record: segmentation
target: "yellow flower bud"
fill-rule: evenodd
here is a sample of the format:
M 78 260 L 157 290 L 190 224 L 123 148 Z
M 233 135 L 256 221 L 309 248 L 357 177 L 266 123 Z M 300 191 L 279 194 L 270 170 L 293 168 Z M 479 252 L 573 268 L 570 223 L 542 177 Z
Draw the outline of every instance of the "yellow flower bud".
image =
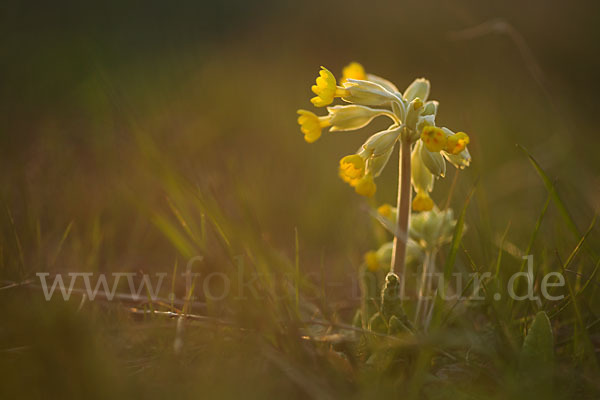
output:
M 426 191 L 418 191 L 415 198 L 413 199 L 412 206 L 413 211 L 429 211 L 433 209 L 434 205 L 433 200 L 429 196 Z
M 343 76 L 339 83 L 344 83 L 347 79 L 366 80 L 367 78 L 365 71 L 363 67 L 360 63 L 356 62 L 352 62 L 342 69 L 342 74 Z
M 321 135 L 322 129 L 330 125 L 328 116 L 320 117 L 309 111 L 300 109 L 296 112 L 300 115 L 297 120 L 298 124 L 301 126 L 301 130 L 304 135 L 305 140 L 309 143 L 316 141 Z
M 375 251 L 368 251 L 364 256 L 365 263 L 367 267 L 368 270 L 373 271 L 373 272 L 378 270 L 380 266 L 377 254 Z
M 456 155 L 463 151 L 470 142 L 469 136 L 463 132 L 459 132 L 455 134 L 448 136 L 446 144 L 444 150 L 451 154 Z
M 423 101 L 418 97 L 409 103 L 409 104 L 405 122 L 407 127 L 412 131 L 416 131 L 416 127 L 419 120 L 419 117 L 423 110 Z
M 356 183 L 355 188 L 356 193 L 363 196 L 368 197 L 373 197 L 376 191 L 376 186 L 374 182 L 372 174 L 366 174 Z
M 413 107 L 414 110 L 418 110 L 423 107 L 424 104 L 422 100 L 421 99 L 417 97 L 410 103 Z
M 447 141 L 447 136 L 445 132 L 440 128 L 433 126 L 425 126 L 422 131 L 421 138 L 423 142 L 429 151 L 434 152 L 439 152 L 445 148 Z

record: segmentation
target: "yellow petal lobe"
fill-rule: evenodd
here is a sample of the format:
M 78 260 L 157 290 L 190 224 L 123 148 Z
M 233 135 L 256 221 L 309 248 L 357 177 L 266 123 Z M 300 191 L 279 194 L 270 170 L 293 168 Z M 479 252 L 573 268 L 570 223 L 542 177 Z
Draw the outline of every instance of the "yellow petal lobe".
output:
M 330 71 L 323 67 L 321 67 L 321 71 L 319 73 L 320 76 L 316 78 L 316 85 L 311 86 L 311 89 L 316 96 L 310 99 L 311 103 L 317 107 L 323 107 L 328 105 L 332 103 L 334 99 L 336 94 L 337 86 L 336 80 L 334 76 Z
M 355 186 L 355 190 L 357 194 L 367 197 L 373 197 L 376 191 L 376 186 L 374 182 L 372 174 L 367 174 L 358 181 Z
M 317 115 L 309 111 L 300 109 L 296 112 L 299 114 L 297 121 L 300 126 L 301 132 L 304 134 L 304 138 L 308 143 L 312 143 L 319 139 L 321 135 L 323 126 L 324 124 Z
M 346 182 L 353 186 L 355 186 L 358 182 L 364 175 L 365 171 L 365 162 L 363 158 L 357 154 L 354 154 L 343 157 L 340 161 L 339 174 L 342 179 Z
M 465 132 L 459 132 L 455 134 L 448 136 L 446 144 L 444 150 L 454 155 L 456 155 L 462 152 L 470 142 L 470 138 Z
M 421 138 L 423 142 L 429 151 L 434 152 L 439 152 L 445 148 L 447 143 L 447 138 L 445 132 L 440 128 L 433 126 L 425 126 L 422 131 Z

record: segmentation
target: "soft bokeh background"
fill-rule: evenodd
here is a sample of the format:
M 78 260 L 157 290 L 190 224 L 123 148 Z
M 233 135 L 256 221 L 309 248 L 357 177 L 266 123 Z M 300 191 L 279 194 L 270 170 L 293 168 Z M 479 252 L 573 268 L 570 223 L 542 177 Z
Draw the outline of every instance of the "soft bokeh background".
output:
M 383 121 L 357 132 L 328 134 L 312 145 L 305 143 L 296 123 L 296 108 L 309 108 L 310 88 L 321 64 L 338 74 L 343 66 L 354 60 L 403 88 L 418 76 L 432 80 L 432 98 L 441 101 L 438 123 L 471 134 L 472 167 L 460 172 L 451 204 L 460 209 L 469 190 L 478 185 L 468 213 L 465 243 L 478 264 L 491 265 L 497 250 L 492 245 L 511 223 L 506 242 L 523 251 L 548 194 L 518 144 L 528 149 L 553 179 L 582 232 L 600 206 L 600 173 L 597 124 L 600 62 L 598 2 L 483 1 L 263 1 L 174 1 L 33 2 L 8 0 L 0 9 L 0 201 L 2 280 L 24 280 L 41 271 L 171 271 L 175 259 L 186 260 L 160 228 L 157 215 L 170 215 L 169 198 L 178 179 L 209 197 L 227 225 L 240 232 L 239 254 L 249 236 L 291 261 L 294 257 L 297 228 L 302 272 L 321 271 L 327 280 L 343 284 L 328 288 L 328 296 L 340 302 L 347 298 L 349 281 L 362 261 L 362 254 L 377 245 L 366 203 L 336 176 L 339 157 L 353 152 Z M 570 251 L 577 239 L 555 235 L 565 228 L 552 207 L 538 244 L 549 253 Z M 37 329 L 59 329 L 49 321 L 16 323 L 11 312 L 0 328 L 12 344 L 27 343 Z M 395 201 L 397 155 L 378 181 L 377 204 Z M 444 181 L 438 181 L 433 196 L 438 204 L 445 204 L 455 172 L 453 167 Z M 456 33 L 494 19 L 499 30 Z M 22 298 L 3 303 L 11 310 L 36 295 L 26 291 Z M 80 325 L 60 307 L 56 307 L 66 327 Z M 100 356 L 110 358 L 124 350 L 118 344 L 104 355 L 100 344 Z M 222 259 L 216 249 L 211 268 L 220 271 Z M 55 333 L 57 337 L 86 337 L 86 332 Z M 38 340 L 42 348 L 54 345 L 50 336 Z M 200 224 L 201 212 L 190 211 L 188 217 Z M 52 368 L 54 357 L 47 355 L 47 368 Z M 98 345 L 80 342 L 81 349 Z M 40 365 L 37 359 L 21 366 Z

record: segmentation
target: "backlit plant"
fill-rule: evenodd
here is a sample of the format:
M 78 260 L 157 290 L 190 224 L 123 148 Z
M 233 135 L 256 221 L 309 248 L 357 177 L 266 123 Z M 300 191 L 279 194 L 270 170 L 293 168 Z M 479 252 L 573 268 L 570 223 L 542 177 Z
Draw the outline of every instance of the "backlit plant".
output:
M 391 120 L 388 128 L 369 137 L 355 154 L 344 156 L 339 162 L 339 176 L 361 195 L 371 197 L 376 193 L 375 180 L 386 166 L 398 142 L 400 147 L 398 197 L 395 215 L 394 238 L 390 270 L 404 272 L 412 192 L 411 183 L 416 193 L 411 205 L 414 211 L 429 211 L 434 209 L 434 203 L 429 194 L 433 189 L 435 177 L 444 177 L 446 170 L 446 160 L 459 169 L 469 165 L 471 158 L 467 148 L 469 137 L 466 133 L 453 131 L 435 124 L 439 103 L 434 100 L 429 100 L 430 82 L 423 78 L 416 79 L 401 93 L 392 82 L 375 75 L 366 73 L 362 65 L 354 62 L 344 68 L 339 84 L 334 75 L 323 66 L 311 90 L 316 96 L 310 100 L 315 107 L 327 107 L 328 114 L 321 117 L 308 110 L 298 110 L 298 121 L 306 141 L 311 143 L 320 138 L 325 128 L 331 132 L 356 130 L 366 126 L 376 117 L 383 116 Z M 330 106 L 337 97 L 349 104 Z

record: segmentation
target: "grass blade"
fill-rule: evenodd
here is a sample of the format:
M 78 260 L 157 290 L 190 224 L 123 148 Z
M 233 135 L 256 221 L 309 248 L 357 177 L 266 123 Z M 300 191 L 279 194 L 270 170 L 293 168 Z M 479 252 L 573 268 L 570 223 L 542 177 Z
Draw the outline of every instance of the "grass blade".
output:
M 453 269 L 462 238 L 464 231 L 464 223 L 466 215 L 466 211 L 470 201 L 475 191 L 476 187 L 475 185 L 468 195 L 466 199 L 463 207 L 460 213 L 455 227 L 451 244 L 450 251 L 446 260 L 444 267 L 444 282 L 448 282 L 452 274 Z
M 521 145 L 517 145 L 526 155 L 538 174 L 542 180 L 546 189 L 553 200 L 566 225 L 576 238 L 580 237 L 579 231 L 573 219 L 569 213 L 566 206 L 558 194 L 554 185 L 548 176 L 531 154 Z
M 55 264 L 64 244 L 64 243 L 68 237 L 72 228 L 73 222 L 74 221 L 71 221 L 66 228 L 57 247 L 57 249 L 49 265 L 51 267 Z
M 24 254 L 20 238 L 18 234 L 12 214 L 9 207 L 7 205 L 6 208 L 9 218 L 12 230 L 15 240 L 17 247 L 19 258 L 21 278 L 23 278 L 25 274 L 25 265 Z

